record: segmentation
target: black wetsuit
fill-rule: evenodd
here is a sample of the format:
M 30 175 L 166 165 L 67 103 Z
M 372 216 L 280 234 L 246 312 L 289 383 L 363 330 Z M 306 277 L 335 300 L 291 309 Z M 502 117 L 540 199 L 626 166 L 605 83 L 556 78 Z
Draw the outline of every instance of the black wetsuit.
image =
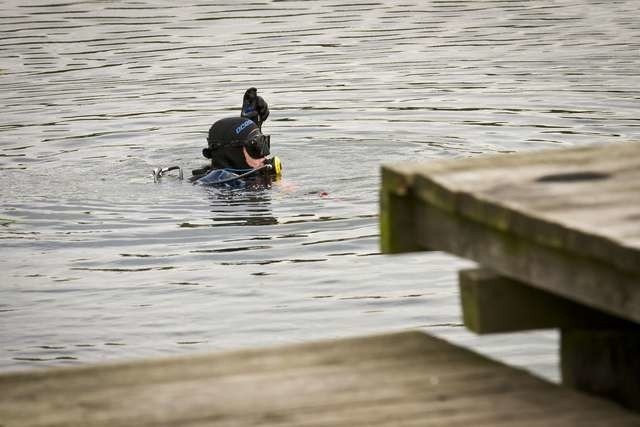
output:
M 251 89 L 246 91 L 243 99 L 243 103 L 241 113 L 241 117 L 248 118 L 252 120 L 261 128 L 263 122 L 268 118 L 269 114 L 268 104 L 262 97 L 258 96 L 252 101 L 249 100 L 249 94 L 252 90 Z

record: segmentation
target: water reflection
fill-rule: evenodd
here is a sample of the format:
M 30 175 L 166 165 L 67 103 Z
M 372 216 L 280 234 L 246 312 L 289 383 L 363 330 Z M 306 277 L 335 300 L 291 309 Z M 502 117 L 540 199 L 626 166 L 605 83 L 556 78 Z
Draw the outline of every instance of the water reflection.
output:
M 215 216 L 210 218 L 213 223 L 209 226 L 214 227 L 234 225 L 257 226 L 274 225 L 279 223 L 278 219 L 274 217 L 271 208 L 271 192 L 272 178 L 268 176 L 250 180 L 247 182 L 245 187 L 240 189 L 221 189 L 207 188 L 207 194 L 211 203 L 211 211 Z M 239 210 L 246 214 L 238 216 Z

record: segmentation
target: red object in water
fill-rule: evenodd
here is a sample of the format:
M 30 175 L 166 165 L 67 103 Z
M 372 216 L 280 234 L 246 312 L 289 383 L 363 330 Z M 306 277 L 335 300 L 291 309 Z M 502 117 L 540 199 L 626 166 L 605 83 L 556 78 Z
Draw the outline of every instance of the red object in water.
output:
M 328 192 L 322 191 L 320 192 L 319 193 L 320 197 L 327 197 L 329 195 Z

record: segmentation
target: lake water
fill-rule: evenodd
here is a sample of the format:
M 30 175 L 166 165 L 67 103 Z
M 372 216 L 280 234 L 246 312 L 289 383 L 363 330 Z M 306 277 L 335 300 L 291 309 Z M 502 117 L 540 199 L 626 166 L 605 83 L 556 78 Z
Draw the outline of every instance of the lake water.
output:
M 640 3 L 636 1 L 348 1 L 255 1 L 244 7 L 235 1 L 194 1 L 184 6 L 168 1 L 0 1 L 0 179 L 0 370 L 16 370 L 278 344 L 416 328 L 424 330 L 556 380 L 558 336 L 552 332 L 476 338 L 461 326 L 455 271 L 474 264 L 437 252 L 393 257 L 380 255 L 377 220 L 380 164 L 405 160 L 431 160 L 629 140 L 640 135 Z M 272 135 L 272 151 L 284 159 L 284 177 L 267 190 L 245 192 L 208 189 L 167 177 L 154 185 L 151 169 L 178 163 L 188 170 L 202 165 L 206 131 L 215 119 L 238 114 L 243 92 L 256 85 L 273 110 L 263 130 Z

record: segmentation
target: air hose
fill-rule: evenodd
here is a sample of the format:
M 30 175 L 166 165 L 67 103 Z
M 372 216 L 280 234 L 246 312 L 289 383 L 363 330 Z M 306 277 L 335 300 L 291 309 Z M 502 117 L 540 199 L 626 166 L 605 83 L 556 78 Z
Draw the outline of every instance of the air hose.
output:
M 195 184 L 216 185 L 220 185 L 241 179 L 251 176 L 261 171 L 270 170 L 274 167 L 270 164 L 266 164 L 256 169 L 252 169 L 240 174 L 236 174 L 232 171 L 239 171 L 236 169 L 219 169 L 211 171 L 210 173 L 199 179 L 193 182 Z M 218 172 L 223 171 L 233 175 L 233 176 L 215 181 L 207 181 L 206 178 L 213 172 Z

